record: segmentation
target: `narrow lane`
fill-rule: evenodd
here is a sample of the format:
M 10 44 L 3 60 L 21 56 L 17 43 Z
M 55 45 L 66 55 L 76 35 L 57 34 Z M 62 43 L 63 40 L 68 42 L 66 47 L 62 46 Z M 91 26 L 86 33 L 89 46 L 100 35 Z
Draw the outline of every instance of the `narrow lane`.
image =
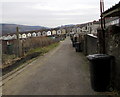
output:
M 94 95 L 95 93 L 91 88 L 89 78 L 89 70 L 88 65 L 86 62 L 86 58 L 80 53 L 76 53 L 74 48 L 72 47 L 71 42 L 69 38 L 66 38 L 66 40 L 60 43 L 59 47 L 55 48 L 55 49 L 44 56 L 42 57 L 40 57 L 33 62 L 29 64 L 29 67 L 25 68 L 23 72 L 18 75 L 14 78 L 8 81 L 3 87 L 3 95 Z

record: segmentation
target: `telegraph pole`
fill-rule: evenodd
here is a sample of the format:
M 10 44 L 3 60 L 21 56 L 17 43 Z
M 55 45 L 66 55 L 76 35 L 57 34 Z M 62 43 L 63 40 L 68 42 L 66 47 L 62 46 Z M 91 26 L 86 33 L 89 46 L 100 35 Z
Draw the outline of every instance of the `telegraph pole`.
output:
M 101 16 L 100 14 L 101 18 L 101 27 L 102 31 L 101 32 L 101 36 L 100 36 L 102 40 L 98 40 L 102 42 L 100 42 L 101 44 L 99 45 L 101 45 L 100 49 L 100 53 L 106 54 L 105 53 L 105 19 L 103 18 L 103 14 L 102 14 L 104 11 L 104 1 L 102 0 L 100 0 L 100 10 Z

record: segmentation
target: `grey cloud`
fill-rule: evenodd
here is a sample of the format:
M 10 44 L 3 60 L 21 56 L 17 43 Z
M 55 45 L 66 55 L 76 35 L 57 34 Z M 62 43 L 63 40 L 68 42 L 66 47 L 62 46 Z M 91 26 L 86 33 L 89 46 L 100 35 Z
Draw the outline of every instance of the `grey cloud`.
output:
M 3 5 L 2 7 L 3 15 L 2 13 L 3 18 L 3 22 L 10 23 L 22 24 L 35 25 L 41 25 L 52 27 L 59 25 L 68 24 L 75 23 L 73 24 L 86 22 L 88 21 L 92 21 L 100 18 L 99 13 L 99 0 L 88 0 L 90 1 L 82 0 L 40 0 L 35 2 L 34 0 L 31 2 L 32 1 L 24 2 L 5 2 L 1 4 Z M 106 9 L 109 7 L 107 6 L 111 6 L 118 2 L 119 0 L 114 1 L 116 0 L 109 1 L 111 0 L 105 0 Z M 45 7 L 45 6 L 52 9 L 57 8 L 60 10 L 50 10 L 46 8 L 47 9 L 45 9 L 41 7 Z M 40 8 L 37 9 L 33 7 L 36 5 L 39 4 Z M 79 7 L 82 6 L 85 5 L 85 7 L 83 8 Z M 68 10 L 62 10 L 66 8 L 68 8 Z M 91 7 L 92 6 L 94 7 Z M 72 8 L 73 7 L 75 8 Z

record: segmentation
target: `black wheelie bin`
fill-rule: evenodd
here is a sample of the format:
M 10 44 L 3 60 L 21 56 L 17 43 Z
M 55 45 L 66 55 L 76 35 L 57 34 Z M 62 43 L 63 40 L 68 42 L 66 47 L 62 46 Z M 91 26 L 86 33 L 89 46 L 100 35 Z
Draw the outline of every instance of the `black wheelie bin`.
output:
M 81 43 L 80 42 L 76 42 L 75 44 L 75 48 L 76 52 L 81 52 L 82 51 L 81 48 Z
M 108 88 L 110 84 L 111 72 L 111 58 L 113 57 L 105 54 L 94 54 L 92 55 L 88 55 L 87 57 L 90 62 L 90 70 L 91 84 L 93 90 L 99 92 L 103 92 L 108 91 Z

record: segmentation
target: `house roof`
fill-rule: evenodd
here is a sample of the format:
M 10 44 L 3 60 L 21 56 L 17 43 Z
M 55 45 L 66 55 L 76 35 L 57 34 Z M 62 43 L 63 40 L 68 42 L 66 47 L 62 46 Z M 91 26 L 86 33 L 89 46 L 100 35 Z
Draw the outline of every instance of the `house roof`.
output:
M 100 24 L 102 22 L 100 21 L 93 21 L 93 24 Z
M 120 16 L 120 1 L 119 3 L 113 6 L 107 10 L 102 13 L 103 15 L 103 17 L 113 17 Z

